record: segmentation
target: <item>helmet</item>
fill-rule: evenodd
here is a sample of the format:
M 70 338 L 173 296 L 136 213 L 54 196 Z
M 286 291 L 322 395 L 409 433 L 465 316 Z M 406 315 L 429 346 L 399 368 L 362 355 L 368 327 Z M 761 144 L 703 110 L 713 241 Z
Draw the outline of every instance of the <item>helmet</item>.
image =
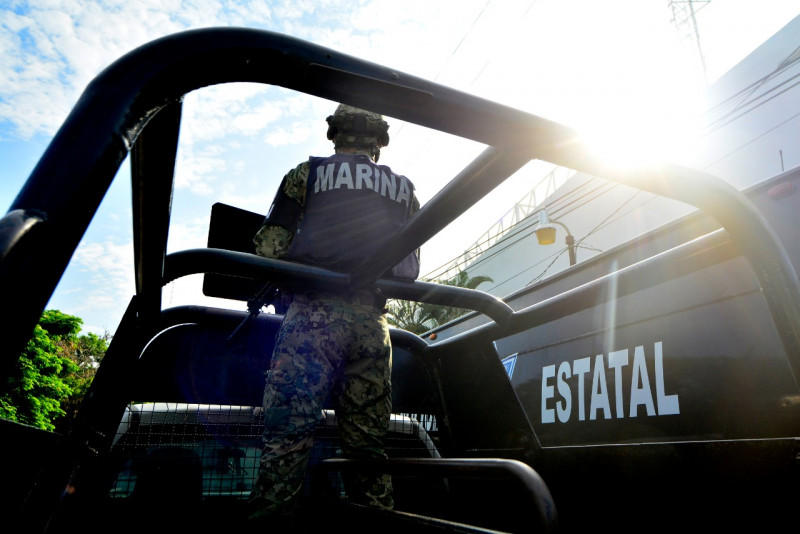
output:
M 373 160 L 377 162 L 381 148 L 388 145 L 389 141 L 388 130 L 389 126 L 380 114 L 343 104 L 339 104 L 333 115 L 326 117 L 328 125 L 327 138 L 333 141 L 336 148 L 349 146 L 368 150 Z

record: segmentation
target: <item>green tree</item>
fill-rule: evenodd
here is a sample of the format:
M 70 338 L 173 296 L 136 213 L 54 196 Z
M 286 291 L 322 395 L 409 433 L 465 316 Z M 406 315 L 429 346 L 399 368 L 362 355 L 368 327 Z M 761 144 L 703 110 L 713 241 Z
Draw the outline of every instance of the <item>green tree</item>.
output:
M 447 285 L 461 287 L 471 289 L 476 289 L 481 284 L 485 282 L 493 282 L 493 279 L 487 276 L 483 276 L 469 277 L 466 271 L 460 271 L 457 275 L 449 280 L 438 282 Z M 467 309 L 452 307 L 436 306 L 442 309 L 437 316 L 438 326 L 453 320 L 469 312 Z
M 54 310 L 45 310 L 19 359 L 15 372 L 11 373 L 0 386 L 0 417 L 48 430 L 53 430 L 71 414 L 93 379 L 95 370 L 107 347 L 108 334 L 102 337 L 92 334 L 78 336 L 83 323 L 82 319 Z
M 387 320 L 390 324 L 417 334 L 421 334 L 455 319 L 469 312 L 467 309 L 443 306 L 432 304 L 401 300 L 391 300 L 388 306 Z M 439 284 L 475 289 L 484 282 L 494 282 L 489 276 L 483 276 L 469 277 L 466 271 L 460 271 L 457 275 L 448 280 L 437 280 Z
M 61 351 L 61 355 L 69 359 L 75 366 L 72 372 L 65 377 L 65 381 L 70 385 L 72 392 L 61 404 L 64 415 L 56 419 L 55 424 L 58 431 L 76 416 L 77 411 L 91 384 L 97 369 L 108 347 L 110 336 L 107 332 L 100 336 L 90 333 L 76 337 L 71 336 L 58 342 Z
M 387 321 L 392 325 L 409 331 L 416 334 L 421 334 L 440 324 L 437 318 L 437 314 L 442 307 L 430 304 L 404 300 L 391 300 L 388 305 Z

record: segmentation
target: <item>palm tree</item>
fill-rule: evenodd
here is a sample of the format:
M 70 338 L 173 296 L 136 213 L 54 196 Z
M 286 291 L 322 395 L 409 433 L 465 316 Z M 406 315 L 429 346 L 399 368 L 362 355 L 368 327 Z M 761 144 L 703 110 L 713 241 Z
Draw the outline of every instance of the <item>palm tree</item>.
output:
M 387 320 L 392 325 L 417 334 L 421 334 L 455 319 L 469 312 L 467 309 L 443 306 L 432 304 L 401 300 L 391 300 L 388 306 Z M 457 275 L 448 280 L 437 280 L 436 283 L 445 285 L 475 289 L 483 282 L 493 282 L 492 278 L 485 276 L 469 277 L 466 271 L 460 271 Z
M 416 334 L 421 334 L 439 325 L 435 315 L 434 305 L 414 301 L 400 300 L 391 300 L 388 305 L 387 319 L 390 324 Z
M 487 276 L 483 276 L 469 277 L 466 271 L 460 271 L 452 279 L 445 281 L 438 281 L 436 282 L 446 285 L 466 288 L 471 289 L 475 289 L 481 284 L 485 282 L 493 282 L 493 279 Z M 447 323 L 469 312 L 467 309 L 453 307 L 435 306 L 441 310 L 437 318 L 438 323 L 437 326 Z

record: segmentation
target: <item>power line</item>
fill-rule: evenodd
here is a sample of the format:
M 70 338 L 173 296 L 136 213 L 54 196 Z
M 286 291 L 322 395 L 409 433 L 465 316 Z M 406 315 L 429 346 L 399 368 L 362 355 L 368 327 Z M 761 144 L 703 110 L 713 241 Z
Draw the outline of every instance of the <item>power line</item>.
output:
M 456 273 L 469 267 L 476 268 L 511 247 L 528 237 L 532 231 L 519 235 L 527 230 L 530 225 L 535 223 L 537 219 L 531 216 L 533 209 L 529 209 L 526 214 L 510 227 L 495 235 L 484 238 L 478 241 L 463 254 L 425 275 L 423 279 L 449 279 Z M 619 185 L 594 177 L 589 177 L 589 180 L 563 193 L 560 197 L 552 198 L 544 208 L 554 216 L 561 217 L 585 205 Z M 538 207 L 539 203 L 535 203 L 530 207 Z M 506 213 L 518 211 L 513 209 Z M 501 241 L 505 243 L 500 246 Z M 483 235 L 487 236 L 490 232 Z
M 457 270 L 463 270 L 462 266 L 469 264 L 501 240 L 505 238 L 506 234 L 514 229 L 518 223 L 526 219 L 536 206 L 540 203 L 539 198 L 540 194 L 547 198 L 568 180 L 567 173 L 575 172 L 562 167 L 555 166 L 525 195 L 493 225 L 469 247 L 465 251 L 455 258 L 430 271 L 424 278 L 428 279 L 439 278 L 449 279 L 451 274 L 456 274 Z
M 711 108 L 709 112 L 713 111 L 724 106 L 747 93 L 751 95 L 768 81 L 784 71 L 800 59 L 800 46 L 791 53 L 771 72 L 738 91 L 729 97 L 721 101 Z M 747 103 L 747 98 L 743 98 L 743 102 L 736 106 L 738 107 Z
M 717 119 L 703 135 L 707 136 L 736 120 L 744 116 L 797 86 L 800 81 L 792 83 L 800 74 L 794 75 L 762 93 L 755 96 L 755 92 L 767 82 L 785 71 L 800 59 L 800 46 L 782 61 L 776 69 L 758 80 L 725 101 L 711 109 L 717 110 L 725 103 L 731 103 L 738 97 L 745 97 L 736 106 L 733 111 Z M 577 188 L 548 203 L 546 209 L 555 215 L 562 217 L 586 205 L 591 199 L 581 202 L 581 196 L 567 203 L 568 197 L 577 191 Z M 725 159 L 800 115 L 797 113 L 788 118 L 706 166 L 708 168 Z M 596 228 L 578 241 L 576 247 L 592 234 L 607 225 L 601 222 Z M 475 261 L 474 265 L 479 266 L 484 260 L 483 256 Z M 496 252 L 501 252 L 516 243 L 512 242 Z M 486 256 L 486 262 L 496 254 L 492 253 Z M 655 195 L 641 205 L 648 203 L 657 197 Z M 554 207 L 557 202 L 565 202 L 562 206 Z M 573 204 L 572 209 L 561 212 Z M 509 233 L 509 237 L 513 237 L 515 233 Z M 737 110 L 742 112 L 733 114 Z
M 739 151 L 765 136 L 769 133 L 780 127 L 794 119 L 800 116 L 800 112 L 798 112 L 776 125 L 751 140 L 719 158 L 710 164 L 706 165 L 705 169 L 709 168 Z
M 463 35 L 457 44 L 443 64 L 432 81 L 437 81 L 442 75 L 453 59 L 457 52 L 480 20 L 493 0 L 488 0 Z M 488 62 L 471 83 L 473 84 L 482 73 L 488 64 Z M 406 123 L 402 123 L 398 129 L 395 135 L 399 135 Z M 433 134 L 431 131 L 431 137 Z
M 734 104 L 733 109 L 708 123 L 704 137 L 737 120 L 797 86 L 800 82 L 795 80 L 800 74 L 793 76 L 762 92 L 757 92 L 771 80 L 783 73 L 800 59 L 800 46 L 781 62 L 776 69 L 708 110 L 707 116 L 728 104 Z M 446 267 L 464 269 L 468 267 L 476 268 L 531 236 L 534 220 L 531 209 L 527 215 L 508 228 L 504 228 L 495 241 L 485 251 L 471 257 L 465 254 L 431 272 L 431 274 Z M 597 178 L 592 179 L 548 202 L 546 209 L 555 216 L 562 217 L 589 204 L 618 185 L 605 189 L 593 181 Z M 575 246 L 594 250 L 598 250 L 584 244 L 585 240 L 611 224 L 632 213 L 632 211 L 623 212 L 643 191 L 636 191 L 631 197 L 621 204 L 584 236 L 577 240 Z M 680 22 L 676 16 L 673 22 L 687 23 L 692 28 L 705 75 L 705 62 L 700 44 L 699 33 L 694 15 L 700 10 L 694 10 L 693 1 L 669 2 L 675 16 L 677 4 L 682 4 L 687 11 L 687 18 Z M 800 115 L 797 113 L 743 145 L 735 149 L 707 167 L 711 166 L 728 157 Z M 493 289 L 503 285 L 538 266 L 552 256 L 547 256 L 540 261 L 496 284 Z M 566 249 L 556 252 L 549 265 L 536 277 L 529 284 L 542 278 Z M 490 240 L 486 232 L 468 251 L 487 244 Z M 656 199 L 658 195 L 653 195 L 630 210 L 639 209 Z M 476 80 L 488 65 L 488 61 L 478 74 Z M 488 1 L 478 18 L 482 15 L 489 3 Z M 506 241 L 501 246 L 499 241 Z
M 706 127 L 706 131 L 701 138 L 707 136 L 726 125 L 742 117 L 761 106 L 773 100 L 782 94 L 796 87 L 800 82 L 796 82 L 786 88 L 784 86 L 800 77 L 800 74 L 796 74 L 769 89 L 765 92 L 753 97 L 751 92 L 749 96 L 750 98 L 736 104 L 732 110 L 717 118 Z M 759 86 L 766 82 L 767 79 L 776 76 L 778 72 L 776 71 L 761 79 L 758 84 Z M 782 88 L 783 89 L 767 98 L 767 96 Z M 738 110 L 743 110 L 740 114 L 734 115 Z M 757 84 L 751 84 L 751 88 Z M 721 107 L 721 104 L 715 107 Z
M 523 242 L 535 232 L 534 225 L 536 221 L 536 217 L 529 217 L 520 222 L 514 232 L 504 237 L 502 246 L 498 243 L 491 251 L 484 254 L 469 267 L 476 268 L 487 262 L 511 248 Z M 574 189 L 569 193 L 575 192 L 583 188 L 588 188 L 592 182 L 602 182 L 606 185 L 611 185 L 601 192 L 599 186 L 590 191 L 586 192 L 577 199 L 582 201 L 578 207 L 585 205 L 617 187 L 618 184 L 610 184 L 606 181 L 598 178 L 590 177 L 591 179 L 587 182 Z M 501 282 L 497 283 L 492 289 L 499 287 L 530 269 L 527 268 L 522 271 Z M 578 241 L 575 246 L 589 250 L 599 250 L 595 248 L 582 245 L 588 235 Z M 559 257 L 566 248 L 557 253 Z M 545 269 L 546 273 L 550 266 Z

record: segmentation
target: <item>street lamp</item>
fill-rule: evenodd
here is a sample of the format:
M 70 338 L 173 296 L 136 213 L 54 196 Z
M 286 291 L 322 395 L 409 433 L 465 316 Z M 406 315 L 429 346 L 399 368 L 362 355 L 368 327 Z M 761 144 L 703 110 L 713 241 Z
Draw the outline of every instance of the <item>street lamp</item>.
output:
M 566 240 L 566 244 L 568 248 L 570 266 L 575 265 L 576 261 L 576 254 L 574 238 L 568 228 L 561 222 L 549 219 L 548 215 L 545 209 L 539 210 L 539 224 L 535 230 L 538 242 L 541 246 L 555 243 L 556 231 L 555 224 L 561 226 L 567 233 Z

